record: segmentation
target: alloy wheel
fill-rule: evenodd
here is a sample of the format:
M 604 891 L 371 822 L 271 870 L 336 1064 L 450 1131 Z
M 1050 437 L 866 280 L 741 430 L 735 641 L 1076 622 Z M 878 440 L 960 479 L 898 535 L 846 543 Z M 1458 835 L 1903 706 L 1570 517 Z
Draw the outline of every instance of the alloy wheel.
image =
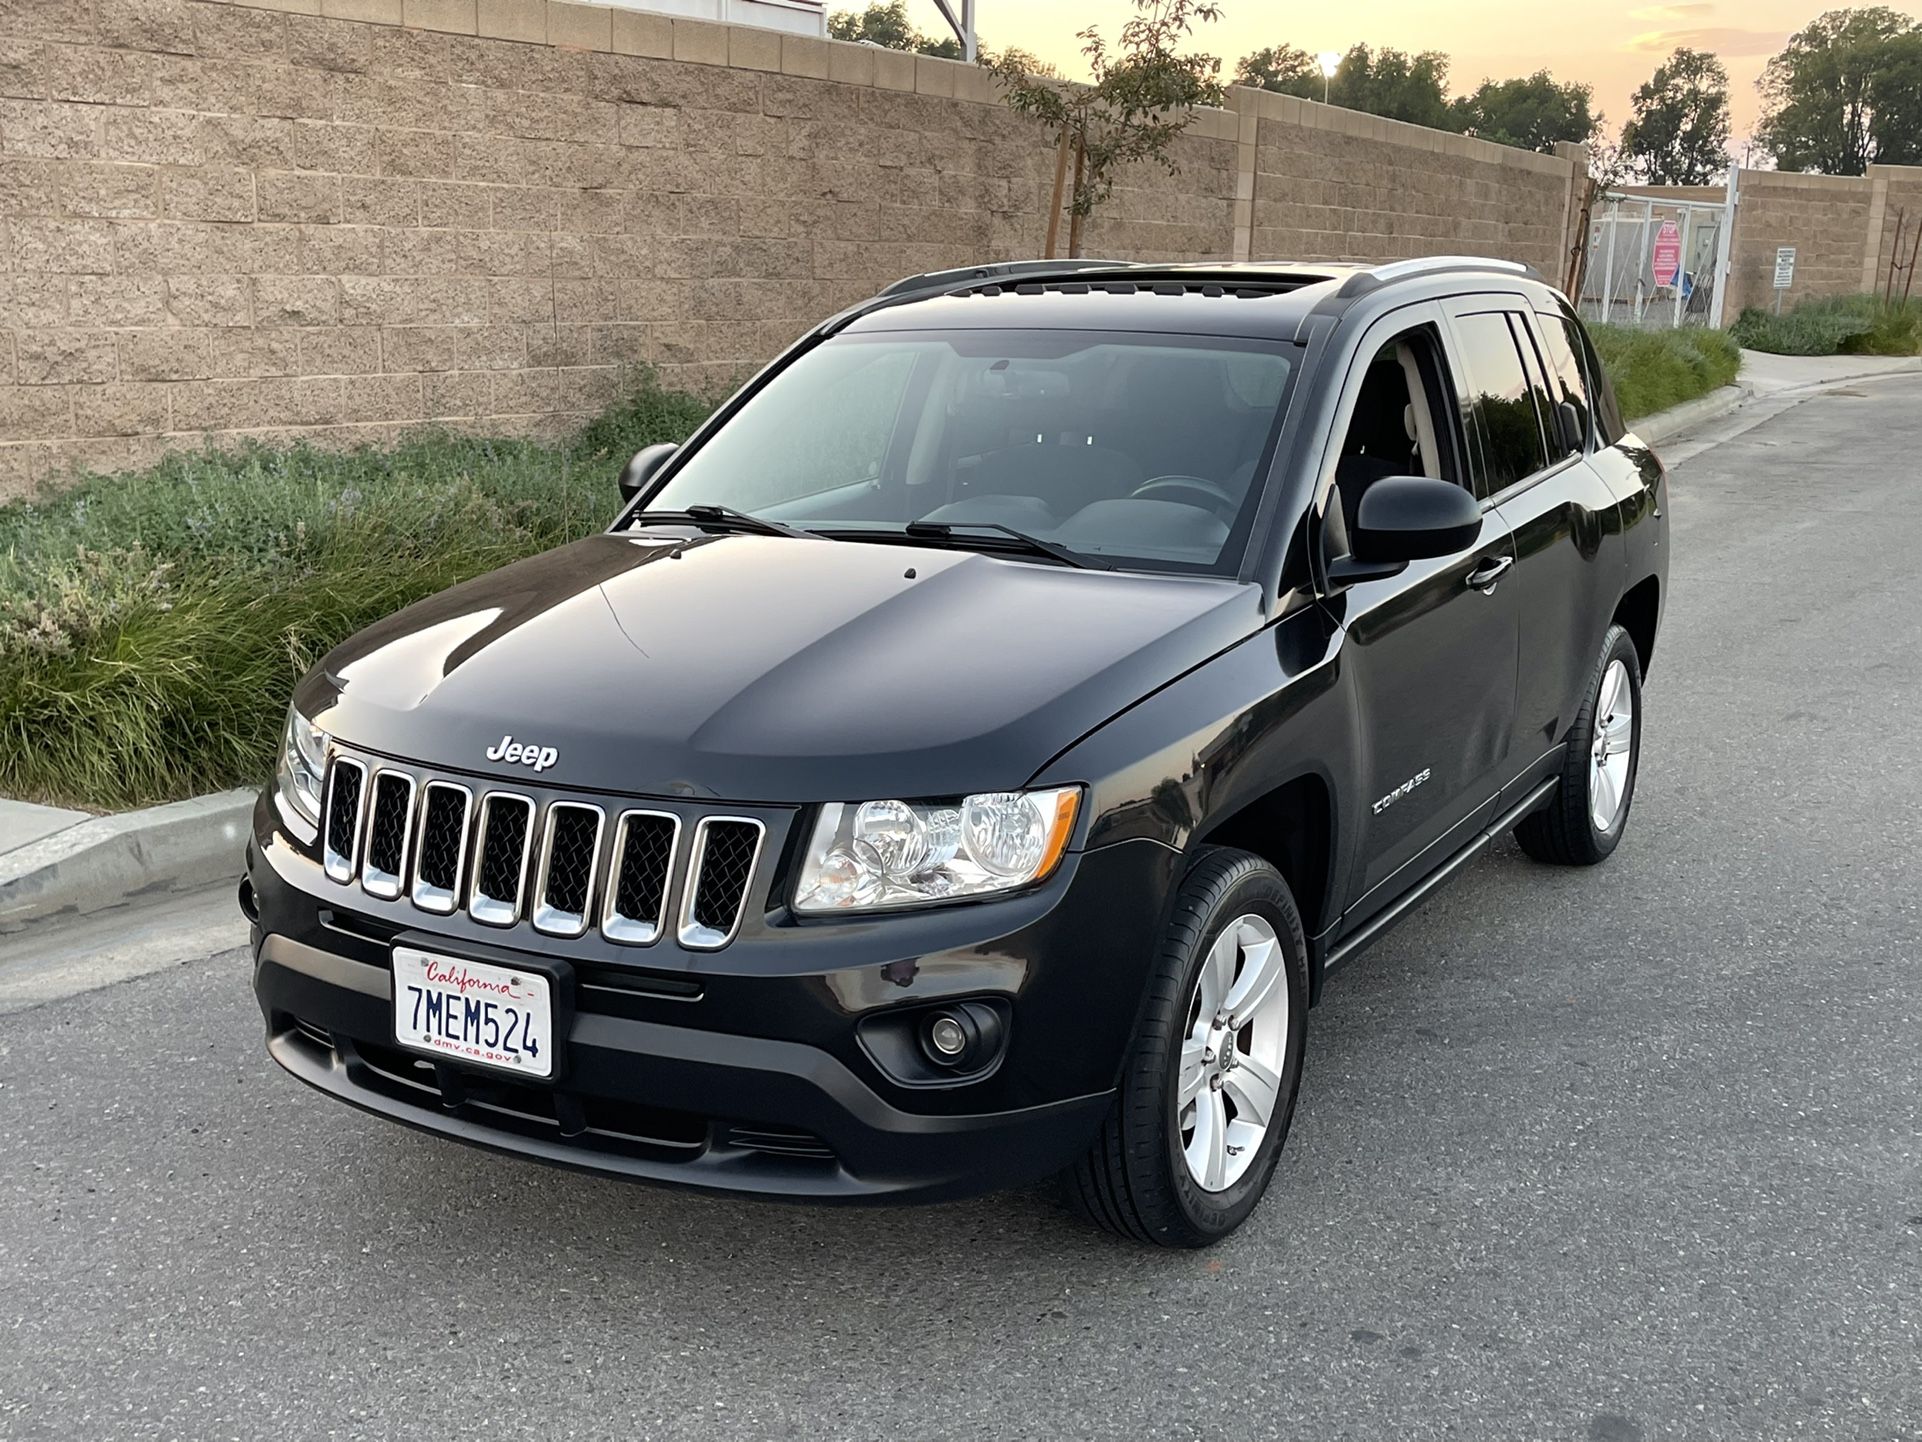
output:
M 1591 753 L 1593 768 L 1589 793 L 1591 822 L 1597 831 L 1605 834 L 1614 828 L 1626 807 L 1631 779 L 1635 702 L 1626 666 L 1620 658 L 1610 662 L 1601 681 L 1595 712 Z
M 1178 1059 L 1174 1105 L 1184 1159 L 1191 1178 L 1206 1192 L 1222 1192 L 1244 1176 L 1259 1152 L 1278 1105 L 1288 1041 L 1290 1000 L 1286 957 L 1273 925 L 1260 914 L 1246 913 L 1225 926 L 1200 966 Z

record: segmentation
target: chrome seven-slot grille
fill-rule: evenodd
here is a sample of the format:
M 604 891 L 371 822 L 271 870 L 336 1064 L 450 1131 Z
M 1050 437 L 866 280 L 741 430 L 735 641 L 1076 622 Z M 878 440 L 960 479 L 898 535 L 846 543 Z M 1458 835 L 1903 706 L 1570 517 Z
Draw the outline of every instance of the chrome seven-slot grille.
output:
M 447 916 L 461 909 L 482 924 L 507 928 L 525 920 L 544 935 L 578 937 L 595 927 L 612 942 L 645 947 L 667 932 L 683 823 L 674 813 L 643 808 L 609 811 L 587 801 L 553 800 L 542 806 L 529 796 L 506 790 L 473 791 L 458 782 L 436 779 L 421 783 L 407 770 L 335 756 L 329 764 L 324 801 L 323 866 L 329 879 L 387 901 L 406 898 L 422 911 Z M 674 933 L 682 946 L 708 951 L 728 945 L 738 932 L 766 831 L 760 820 L 717 814 L 694 821 Z

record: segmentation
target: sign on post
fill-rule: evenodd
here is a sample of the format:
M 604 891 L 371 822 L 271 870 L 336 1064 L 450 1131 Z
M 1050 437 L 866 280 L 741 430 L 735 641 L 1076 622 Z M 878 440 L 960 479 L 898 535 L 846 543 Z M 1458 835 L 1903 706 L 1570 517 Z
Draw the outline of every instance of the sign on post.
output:
M 1674 285 L 1681 268 L 1682 248 L 1680 230 L 1673 219 L 1663 221 L 1657 232 L 1652 251 L 1652 274 L 1655 285 L 1660 289 Z
M 1776 254 L 1773 288 L 1779 291 L 1788 289 L 1792 286 L 1796 257 L 1796 247 L 1778 247 Z

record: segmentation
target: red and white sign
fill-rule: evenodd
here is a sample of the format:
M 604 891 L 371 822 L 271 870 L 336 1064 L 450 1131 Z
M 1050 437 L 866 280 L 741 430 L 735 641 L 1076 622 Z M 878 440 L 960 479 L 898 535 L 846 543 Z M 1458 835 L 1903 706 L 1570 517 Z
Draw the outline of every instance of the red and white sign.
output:
M 1678 226 L 1672 219 L 1662 222 L 1655 239 L 1652 254 L 1652 270 L 1654 283 L 1659 287 L 1669 287 L 1675 283 L 1681 267 L 1681 238 Z

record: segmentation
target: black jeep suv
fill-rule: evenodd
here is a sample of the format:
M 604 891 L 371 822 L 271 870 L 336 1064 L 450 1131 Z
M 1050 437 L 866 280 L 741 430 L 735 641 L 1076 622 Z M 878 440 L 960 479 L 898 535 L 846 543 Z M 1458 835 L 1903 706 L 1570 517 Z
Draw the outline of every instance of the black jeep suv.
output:
M 1564 298 L 1520 266 L 1433 258 L 1372 267 L 1019 262 L 913 278 L 819 326 L 756 377 L 686 443 L 636 455 L 611 529 L 429 598 L 341 645 L 296 689 L 278 779 L 259 804 L 244 886 L 271 1055 L 302 1081 L 365 1109 L 437 1134 L 559 1164 L 739 1193 L 824 1200 L 944 1199 L 1065 1171 L 1071 1198 L 1115 1232 L 1168 1245 L 1203 1245 L 1246 1219 L 1273 1175 L 1299 1090 L 1308 1013 L 1327 977 L 1505 830 L 1542 861 L 1594 864 L 1619 844 L 1635 787 L 1641 689 L 1664 601 L 1666 472 L 1624 426 L 1588 338 Z

